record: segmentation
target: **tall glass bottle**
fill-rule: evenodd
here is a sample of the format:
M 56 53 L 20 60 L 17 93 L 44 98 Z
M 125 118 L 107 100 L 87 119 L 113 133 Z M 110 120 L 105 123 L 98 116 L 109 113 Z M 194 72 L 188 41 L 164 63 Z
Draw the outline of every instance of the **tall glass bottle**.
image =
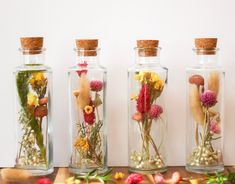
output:
M 98 47 L 98 40 L 76 40 L 77 48 L 75 50 L 77 57 L 77 61 L 76 65 L 70 68 L 68 73 L 69 81 L 69 94 L 70 110 L 71 132 L 71 156 L 69 168 L 71 173 L 86 173 L 96 169 L 101 173 L 107 171 L 107 138 L 106 133 L 105 110 L 106 79 L 106 69 L 99 65 L 98 58 L 100 49 Z
M 166 113 L 165 102 L 167 78 L 167 69 L 160 65 L 160 47 L 158 47 L 158 40 L 138 40 L 135 50 L 136 60 L 136 64 L 128 70 L 128 80 L 129 96 L 128 100 L 129 108 L 128 112 L 129 116 L 129 164 L 129 170 L 133 172 L 146 173 L 164 172 L 167 169 L 166 164 L 165 140 L 166 132 Z
M 45 50 L 43 47 L 43 37 L 25 37 L 21 39 L 21 46 L 20 50 L 22 58 L 24 64 L 16 68 L 14 73 L 16 94 L 16 114 L 17 136 L 17 154 L 15 167 L 28 170 L 30 171 L 32 175 L 45 175 L 53 172 L 52 159 L 53 154 L 52 145 L 51 112 L 50 108 L 51 92 L 51 77 L 52 73 L 50 68 L 44 65 L 44 54 Z
M 187 134 L 186 141 L 187 139 L 186 149 L 187 161 L 186 168 L 188 171 L 200 173 L 212 173 L 224 170 L 223 159 L 223 126 L 224 122 L 223 115 L 224 80 L 224 70 L 218 65 L 217 56 L 218 49 L 216 48 L 217 42 L 217 38 L 199 38 L 195 40 L 195 47 L 194 51 L 196 54 L 196 63 L 193 67 L 188 67 L 186 71 L 187 73 L 187 128 L 186 130 Z

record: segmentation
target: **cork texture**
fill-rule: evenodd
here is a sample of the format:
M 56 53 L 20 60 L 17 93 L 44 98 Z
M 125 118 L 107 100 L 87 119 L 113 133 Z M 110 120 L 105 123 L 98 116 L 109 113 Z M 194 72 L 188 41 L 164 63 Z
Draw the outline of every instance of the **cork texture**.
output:
M 40 54 L 42 51 L 41 50 L 43 46 L 43 37 L 22 37 L 21 39 L 20 37 L 21 47 L 23 50 L 23 54 Z
M 195 46 L 197 50 L 198 48 L 197 54 L 202 55 L 208 55 L 212 54 L 212 55 L 216 53 L 215 50 L 217 46 L 217 38 L 196 38 L 195 41 Z
M 76 41 L 76 45 L 77 49 L 83 49 L 85 50 L 83 51 L 78 50 L 80 51 L 78 51 L 78 55 L 89 56 L 95 56 L 97 55 L 97 51 L 96 50 L 98 46 L 98 39 L 77 39 Z
M 137 40 L 137 44 L 138 52 L 139 56 L 146 57 L 157 56 L 157 50 L 159 42 L 158 40 Z

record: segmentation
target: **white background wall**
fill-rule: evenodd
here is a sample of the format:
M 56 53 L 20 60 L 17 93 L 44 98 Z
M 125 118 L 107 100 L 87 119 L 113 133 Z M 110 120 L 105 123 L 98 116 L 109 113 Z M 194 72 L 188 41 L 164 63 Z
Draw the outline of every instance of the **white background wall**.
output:
M 19 44 L 19 38 L 23 36 L 44 36 L 47 50 L 47 64 L 53 68 L 54 77 L 53 115 L 55 162 L 56 166 L 67 166 L 68 158 L 68 123 L 67 82 L 66 69 L 75 63 L 73 48 L 75 45 L 74 38 L 98 38 L 102 49 L 101 62 L 108 70 L 108 89 L 107 111 L 109 127 L 109 165 L 127 165 L 127 114 L 126 71 L 128 67 L 134 63 L 134 54 L 133 49 L 136 39 L 159 39 L 162 48 L 161 59 L 162 63 L 169 68 L 169 88 L 168 109 L 169 115 L 168 119 L 169 165 L 184 165 L 185 154 L 185 67 L 193 62 L 192 57 L 193 38 L 198 37 L 210 36 L 219 38 L 218 46 L 221 48 L 220 59 L 226 70 L 226 92 L 225 105 L 226 117 L 225 126 L 226 130 L 225 139 L 225 164 L 235 164 L 235 133 L 235 97 L 234 92 L 235 80 L 235 24 L 234 20 L 235 14 L 235 0 L 176 0 L 120 0 L 116 1 L 108 0 L 23 0 L 0 0 L 0 63 L 1 67 L 0 76 L 0 166 L 11 166 L 14 162 L 14 151 L 13 100 L 12 69 L 20 63 L 18 50 Z

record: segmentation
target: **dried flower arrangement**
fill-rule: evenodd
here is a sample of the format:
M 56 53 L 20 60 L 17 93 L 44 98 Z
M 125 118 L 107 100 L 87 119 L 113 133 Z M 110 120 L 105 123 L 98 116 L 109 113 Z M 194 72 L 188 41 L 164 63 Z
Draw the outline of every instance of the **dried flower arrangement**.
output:
M 103 82 L 99 80 L 95 80 L 89 81 L 87 75 L 88 71 L 86 62 L 78 64 L 79 69 L 77 71 L 78 77 L 79 89 L 73 91 L 73 96 L 74 94 L 78 113 L 76 114 L 82 114 L 82 117 L 78 117 L 77 124 L 76 122 L 77 128 L 77 134 L 73 144 L 75 149 L 76 154 L 76 166 L 80 167 L 84 165 L 89 166 L 93 165 L 93 167 L 103 167 L 104 163 L 104 159 L 102 143 L 102 135 L 101 130 L 103 125 L 103 121 L 99 113 L 99 107 L 102 107 L 101 93 L 104 87 Z
M 47 85 L 48 81 L 43 71 L 19 71 L 16 76 L 16 83 L 20 105 L 19 120 L 18 120 L 21 125 L 23 134 L 19 143 L 20 147 L 18 154 L 17 161 L 17 167 L 26 166 L 47 166 L 48 162 L 46 154 L 47 150 L 47 137 L 44 137 L 43 130 L 42 126 L 43 120 L 48 114 L 48 109 L 47 105 L 48 101 L 47 92 Z M 49 127 L 46 123 L 46 129 Z
M 157 73 L 151 72 L 145 71 L 147 72 L 139 72 L 134 76 L 140 86 L 139 94 L 132 97 L 131 100 L 136 103 L 136 112 L 133 114 L 132 119 L 135 123 L 137 123 L 139 128 L 141 139 L 141 150 L 132 150 L 131 155 L 132 167 L 139 169 L 148 170 L 165 167 L 165 164 L 159 150 L 161 149 L 163 139 L 158 146 L 155 142 L 155 138 L 152 137 L 151 133 L 152 123 L 164 123 L 164 120 L 162 118 L 163 109 L 157 102 L 158 97 L 160 97 L 164 87 L 164 82 Z M 151 153 L 152 148 L 154 150 L 154 154 Z
M 208 79 L 207 89 L 205 89 L 205 81 L 203 76 L 199 75 L 192 75 L 189 79 L 190 86 L 189 87 L 189 98 L 190 108 L 194 121 L 196 122 L 195 135 L 196 148 L 193 149 L 192 153 L 189 158 L 189 164 L 193 166 L 208 166 L 217 164 L 221 162 L 221 154 L 220 150 L 215 150 L 213 146 L 213 141 L 221 138 L 220 134 L 221 132 L 221 121 L 219 112 L 216 112 L 214 109 L 217 103 L 217 99 L 219 92 L 219 87 L 220 83 L 219 72 L 210 72 Z

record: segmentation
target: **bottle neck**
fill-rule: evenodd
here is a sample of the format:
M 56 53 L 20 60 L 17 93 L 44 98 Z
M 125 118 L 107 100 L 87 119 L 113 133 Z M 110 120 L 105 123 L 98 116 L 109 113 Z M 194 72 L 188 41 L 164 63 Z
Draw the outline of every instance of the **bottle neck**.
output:
M 160 57 L 158 56 L 145 57 L 141 56 L 136 56 L 136 62 L 137 64 L 146 65 L 160 65 Z
M 215 55 L 196 55 L 196 58 L 197 64 L 204 66 L 214 66 L 218 65 L 218 57 L 215 53 Z
M 26 65 L 42 65 L 44 64 L 45 56 L 45 49 L 39 50 L 28 50 L 20 49 L 22 60 L 25 66 Z
M 160 65 L 160 49 L 162 48 L 137 48 L 139 47 L 135 48 L 135 59 L 137 64 L 146 65 Z
M 76 65 L 81 65 L 86 64 L 88 66 L 95 66 L 99 64 L 99 50 L 101 49 L 89 50 L 79 49 L 75 48 L 74 51 L 75 51 L 77 56 L 76 61 Z
M 200 66 L 217 66 L 218 64 L 218 49 L 216 48 L 212 49 L 193 49 L 194 53 L 195 51 L 196 57 L 196 64 Z

